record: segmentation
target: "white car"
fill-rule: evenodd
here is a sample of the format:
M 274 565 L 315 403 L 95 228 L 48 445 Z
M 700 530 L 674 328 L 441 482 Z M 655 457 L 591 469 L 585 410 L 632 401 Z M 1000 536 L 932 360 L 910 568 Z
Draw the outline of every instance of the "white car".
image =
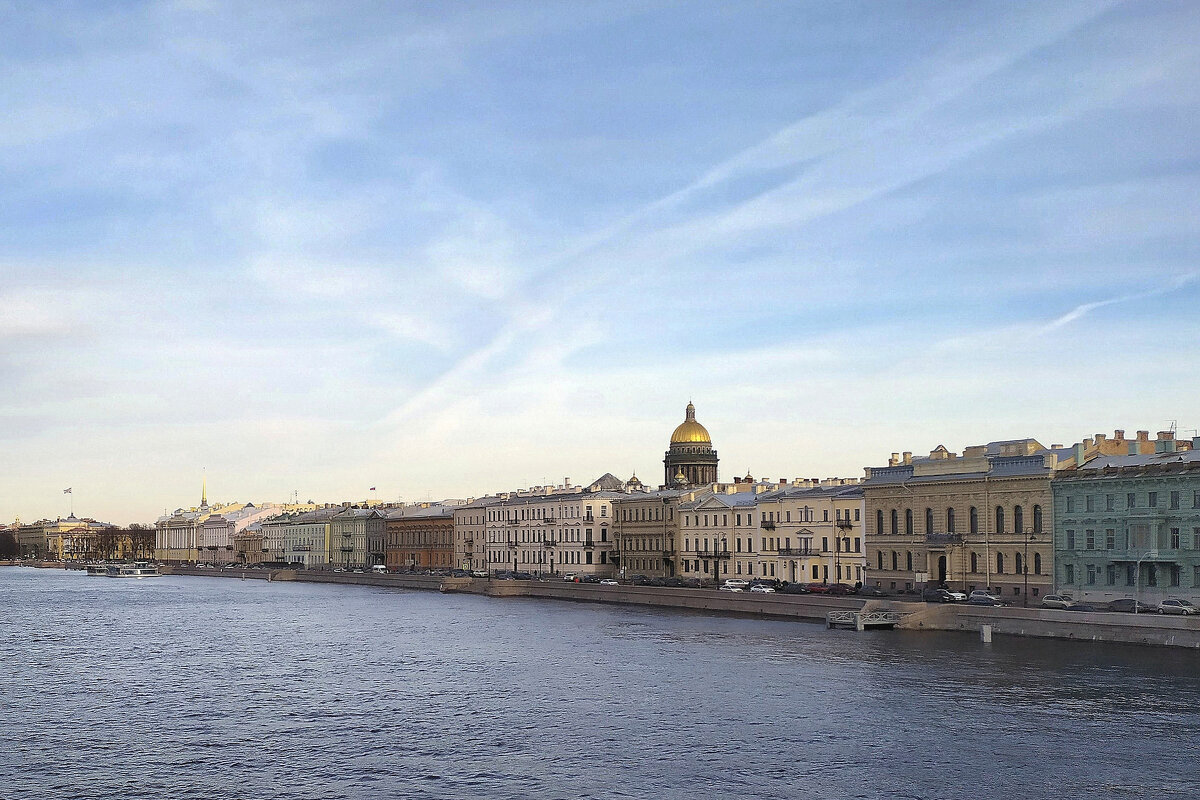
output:
M 746 589 L 749 585 L 748 581 L 740 579 L 726 579 L 722 587 L 725 588 L 733 587 L 742 590 Z
M 968 598 L 967 593 L 958 590 L 948 589 L 950 595 L 954 602 L 965 602 Z
M 774 593 L 777 591 L 775 589 L 768 586 L 762 585 L 756 585 L 752 587 L 748 590 L 752 593 Z
M 745 592 L 743 588 L 739 586 L 724 585 L 719 588 L 720 591 L 729 592 L 740 593 Z
M 1066 595 L 1047 595 L 1042 598 L 1041 606 L 1045 608 L 1065 609 L 1074 603 L 1071 597 Z
M 1158 612 L 1161 614 L 1187 615 L 1200 614 L 1200 609 L 1189 601 L 1180 599 L 1168 599 L 1163 601 L 1159 605 Z
M 619 586 L 619 581 L 612 579 L 605 579 L 601 580 L 599 585 L 606 586 Z
M 971 592 L 967 602 L 970 604 L 992 606 L 998 606 L 1005 605 L 1004 601 L 999 597 L 982 590 L 976 590 Z

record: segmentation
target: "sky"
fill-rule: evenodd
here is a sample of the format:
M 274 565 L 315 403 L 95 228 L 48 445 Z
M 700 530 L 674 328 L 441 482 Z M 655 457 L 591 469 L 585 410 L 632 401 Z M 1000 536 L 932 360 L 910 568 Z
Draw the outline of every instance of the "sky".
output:
M 583 485 L 606 472 L 661 482 L 663 452 L 690 399 L 721 457 L 720 477 L 856 477 L 891 454 L 1025 437 L 1067 445 L 1098 432 L 1200 428 L 1200 314 L 1200 5 L 1190 2 L 455 2 L 0 2 L 0 522 L 83 515 L 125 525 L 198 504 L 205 475 L 210 501 L 458 499 L 564 480 Z

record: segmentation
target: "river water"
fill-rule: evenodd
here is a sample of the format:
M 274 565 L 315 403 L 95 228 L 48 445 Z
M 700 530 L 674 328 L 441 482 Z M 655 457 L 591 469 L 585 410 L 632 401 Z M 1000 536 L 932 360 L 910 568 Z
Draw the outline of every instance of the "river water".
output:
M 122 580 L 16 567 L 0 570 L 0 798 L 598 798 L 707 797 L 852 798 L 1200 798 L 1200 655 L 1193 652 L 998 637 L 990 646 L 964 634 L 828 631 L 817 625 L 610 606 L 331 585 L 188 577 Z

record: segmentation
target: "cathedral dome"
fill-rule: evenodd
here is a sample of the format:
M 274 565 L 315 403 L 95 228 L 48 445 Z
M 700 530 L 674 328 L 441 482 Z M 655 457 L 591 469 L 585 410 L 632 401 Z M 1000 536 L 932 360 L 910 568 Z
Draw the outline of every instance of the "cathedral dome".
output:
M 686 409 L 686 419 L 674 431 L 670 440 L 671 444 L 702 443 L 711 444 L 711 438 L 706 428 L 695 420 L 695 407 L 689 402 Z

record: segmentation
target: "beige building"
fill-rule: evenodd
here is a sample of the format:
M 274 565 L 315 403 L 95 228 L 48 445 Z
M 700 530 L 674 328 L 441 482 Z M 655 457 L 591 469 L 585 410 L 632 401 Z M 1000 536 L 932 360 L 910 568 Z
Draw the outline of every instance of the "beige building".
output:
M 862 520 L 864 509 L 863 492 L 859 479 L 830 478 L 802 480 L 789 483 L 781 479 L 779 488 L 758 495 L 757 510 L 760 531 L 757 539 L 751 543 L 756 547 L 757 574 L 792 583 L 842 583 L 853 585 L 863 582 L 866 563 Z
M 536 487 L 528 491 L 513 493 L 486 507 L 485 522 L 487 569 L 494 571 L 512 571 L 543 575 L 569 574 L 610 576 L 616 572 L 615 543 L 610 533 L 613 502 L 621 497 L 624 484 L 609 473 L 585 488 L 571 486 L 568 480 L 558 487 Z
M 1033 439 L 1005 440 L 966 448 L 960 456 L 939 445 L 926 458 L 894 453 L 886 467 L 867 468 L 863 484 L 866 521 L 868 584 L 890 591 L 915 591 L 927 585 L 945 585 L 966 591 L 985 588 L 1014 603 L 1037 603 L 1053 586 L 1053 535 L 1051 481 L 1054 472 L 1103 452 L 1129 452 L 1120 430 L 1114 440 L 1100 434 L 1068 449 L 1056 444 L 1048 449 Z
M 679 571 L 680 528 L 679 503 L 695 498 L 696 490 L 676 490 L 642 491 L 633 478 L 625 495 L 614 499 L 612 531 L 621 575 L 643 575 L 649 577 L 675 577 Z
M 461 569 L 483 571 L 489 569 L 487 547 L 487 508 L 500 501 L 500 497 L 488 497 L 475 500 L 468 500 L 466 504 L 455 509 L 453 515 L 454 567 Z

